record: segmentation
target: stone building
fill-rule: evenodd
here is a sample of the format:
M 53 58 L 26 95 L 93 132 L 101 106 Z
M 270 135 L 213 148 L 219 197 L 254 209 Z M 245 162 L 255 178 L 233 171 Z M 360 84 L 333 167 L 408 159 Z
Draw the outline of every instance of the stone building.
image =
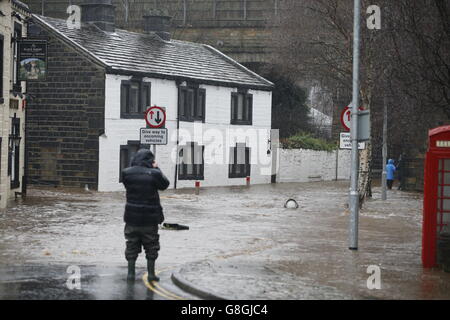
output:
M 0 91 L 0 102 L 1 106 L 0 117 L 0 128 L 1 132 L 0 143 L 0 208 L 5 208 L 10 200 L 22 193 L 24 170 L 25 146 L 25 121 L 26 93 L 27 90 L 25 81 L 19 81 L 17 54 L 18 46 L 18 42 L 27 35 L 26 21 L 30 14 L 28 6 L 21 2 L 16 0 L 7 0 L 5 1 L 0 1 L 0 48 L 2 64 L 0 70 L 1 74 Z
M 87 187 L 103 191 L 121 191 L 120 173 L 140 146 L 140 129 L 146 127 L 143 112 L 150 106 L 156 105 L 165 108 L 167 119 L 165 126 L 169 136 L 167 145 L 157 145 L 155 151 L 160 166 L 170 179 L 172 187 L 194 187 L 194 181 L 203 181 L 202 185 L 209 186 L 245 184 L 248 175 L 254 183 L 269 183 L 271 179 L 271 158 L 270 151 L 272 83 L 266 80 L 210 46 L 171 39 L 166 17 L 148 15 L 145 19 L 144 33 L 137 33 L 114 28 L 114 7 L 109 0 L 95 1 L 83 4 L 81 28 L 70 28 L 66 20 L 33 15 L 32 37 L 48 39 L 48 72 L 46 81 L 31 83 L 28 89 L 33 96 L 28 109 L 29 181 L 34 183 L 73 187 Z M 253 136 L 261 142 L 261 148 L 253 144 Z M 223 140 L 211 141 L 218 134 Z M 210 157 L 224 161 L 210 161 Z

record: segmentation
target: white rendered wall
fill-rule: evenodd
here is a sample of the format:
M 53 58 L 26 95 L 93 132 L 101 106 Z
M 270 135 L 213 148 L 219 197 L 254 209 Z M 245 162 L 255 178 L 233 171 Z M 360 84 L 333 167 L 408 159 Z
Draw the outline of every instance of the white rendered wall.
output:
M 277 182 L 304 182 L 321 180 L 326 181 L 330 181 L 336 179 L 336 151 L 329 152 L 325 151 L 320 151 L 301 149 L 279 149 L 280 153 L 280 164 L 277 178 Z M 350 162 L 351 150 L 338 150 L 338 179 L 342 179 L 346 180 L 350 178 Z
M 196 141 L 201 145 L 205 145 L 205 153 L 204 180 L 200 181 L 202 186 L 245 185 L 245 178 L 228 178 L 229 148 L 237 142 L 247 142 L 247 146 L 251 146 L 251 184 L 270 183 L 271 177 L 271 156 L 267 154 L 271 123 L 271 92 L 254 90 L 249 91 L 253 96 L 253 126 L 230 125 L 231 109 L 231 94 L 236 88 L 221 87 L 208 85 L 201 85 L 206 91 L 205 123 L 180 122 L 180 145 L 184 145 L 186 141 Z M 120 119 L 120 85 L 122 80 L 127 80 L 131 77 L 114 75 L 106 75 L 105 94 L 105 134 L 100 137 L 99 146 L 100 150 L 99 161 L 99 191 L 116 191 L 125 190 L 119 180 L 120 145 L 126 145 L 128 140 L 139 140 L 140 128 L 146 127 L 145 119 Z M 156 146 L 156 159 L 161 169 L 170 180 L 170 189 L 174 186 L 176 155 L 176 138 L 178 91 L 175 81 L 149 78 L 144 78 L 143 81 L 151 82 L 151 104 L 166 108 L 167 118 L 166 125 L 169 135 L 168 145 L 162 146 Z M 177 180 L 177 188 L 194 187 L 194 180 Z M 241 132 L 235 131 L 241 128 Z

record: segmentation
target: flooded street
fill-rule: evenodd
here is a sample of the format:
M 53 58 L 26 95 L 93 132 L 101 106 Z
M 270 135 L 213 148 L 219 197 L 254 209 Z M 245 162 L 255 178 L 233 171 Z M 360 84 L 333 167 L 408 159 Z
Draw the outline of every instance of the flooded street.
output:
M 177 223 L 190 226 L 189 230 L 179 231 L 160 229 L 161 250 L 156 269 L 169 272 L 162 277 L 161 285 L 170 285 L 170 271 L 178 272 L 183 278 L 226 298 L 237 299 L 450 299 L 450 274 L 439 270 L 423 270 L 421 264 L 422 194 L 390 190 L 387 202 L 382 202 L 379 188 L 375 188 L 373 199 L 368 200 L 361 212 L 359 250 L 355 252 L 347 249 L 347 230 L 349 218 L 345 205 L 347 199 L 348 181 L 266 185 L 202 189 L 197 197 L 192 190 L 171 190 L 160 193 L 167 223 Z M 82 283 L 101 278 L 101 274 L 109 275 L 109 291 L 127 291 L 125 283 L 126 271 L 123 213 L 125 198 L 124 193 L 73 192 L 53 189 L 31 189 L 26 200 L 20 200 L 15 206 L 0 213 L 0 298 L 12 298 L 16 297 L 52 299 L 52 287 L 60 285 L 62 292 L 68 276 L 65 269 L 71 265 L 80 266 Z M 88 289 L 66 296 L 61 294 L 55 298 L 96 299 L 130 298 L 125 294 L 101 294 L 102 288 L 88 285 Z M 47 286 L 40 287 L 38 296 L 33 296 L 33 285 L 28 287 L 29 295 L 11 292 L 12 284 L 31 278 L 36 273 Z M 367 284 L 369 265 L 379 266 L 381 271 L 381 289 L 368 290 Z M 142 253 L 137 262 L 137 278 L 141 278 L 145 268 L 145 259 Z M 284 202 L 290 198 L 298 200 L 299 209 L 285 209 Z M 148 290 L 143 285 L 139 287 L 138 298 L 146 295 Z

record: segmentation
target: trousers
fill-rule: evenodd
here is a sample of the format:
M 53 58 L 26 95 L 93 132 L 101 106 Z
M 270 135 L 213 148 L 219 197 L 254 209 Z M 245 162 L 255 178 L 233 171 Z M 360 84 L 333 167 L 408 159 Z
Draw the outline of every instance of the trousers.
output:
M 125 257 L 127 261 L 136 260 L 143 247 L 145 251 L 147 261 L 148 260 L 156 260 L 160 249 L 158 229 L 158 225 L 140 226 L 134 226 L 127 224 L 125 226 L 124 233 L 126 241 Z

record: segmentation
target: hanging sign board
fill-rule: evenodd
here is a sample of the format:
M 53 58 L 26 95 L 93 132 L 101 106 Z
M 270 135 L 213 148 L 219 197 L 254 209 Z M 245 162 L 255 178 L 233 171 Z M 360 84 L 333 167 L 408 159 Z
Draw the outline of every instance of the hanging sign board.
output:
M 17 42 L 18 60 L 18 81 L 34 81 L 45 80 L 47 72 L 47 41 L 43 40 L 22 40 Z

